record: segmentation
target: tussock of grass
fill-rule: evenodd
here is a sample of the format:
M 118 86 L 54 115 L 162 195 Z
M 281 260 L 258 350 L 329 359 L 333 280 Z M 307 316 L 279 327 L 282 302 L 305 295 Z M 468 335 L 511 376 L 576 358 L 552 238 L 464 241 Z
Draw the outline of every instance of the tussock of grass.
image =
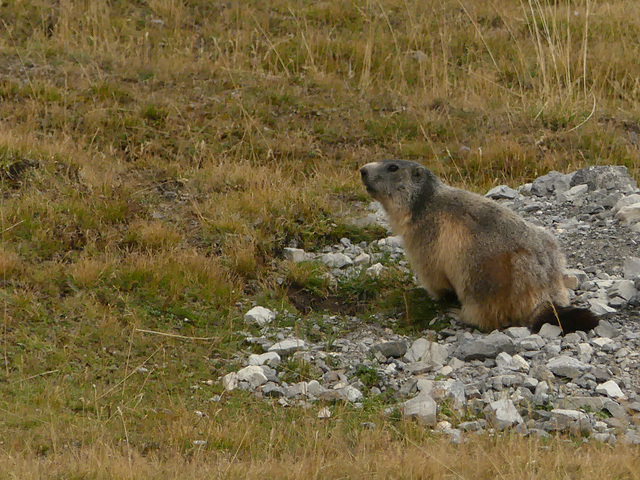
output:
M 0 380 L 7 394 L 2 397 L 0 470 L 23 478 L 49 476 L 149 478 L 171 470 L 176 477 L 257 475 L 261 464 L 275 477 L 417 477 L 434 467 L 433 477 L 450 475 L 420 449 L 446 458 L 447 444 L 420 438 L 416 449 L 407 430 L 398 438 L 390 427 L 368 433 L 343 427 L 363 419 L 356 411 L 334 429 L 305 412 L 274 410 L 259 414 L 274 422 L 248 431 L 253 447 L 233 436 L 247 426 L 246 398 L 222 407 L 207 401 L 220 388 L 206 383 L 235 368 L 242 314 L 249 300 L 278 297 L 277 278 L 283 275 L 282 250 L 291 245 L 314 251 L 348 236 L 355 243 L 385 235 L 379 230 L 354 226 L 349 217 L 369 201 L 359 182 L 357 166 L 373 159 L 395 156 L 421 161 L 451 183 L 480 191 L 499 183 L 520 184 L 553 169 L 567 171 L 589 164 L 625 164 L 636 176 L 640 165 L 638 95 L 640 36 L 635 0 L 586 1 L 402 2 L 394 0 L 367 3 L 278 1 L 220 2 L 194 1 L 88 2 L 4 2 L 0 44 L 0 273 L 2 308 Z M 480 475 L 581 476 L 588 468 L 634 476 L 630 451 L 593 447 L 577 450 L 558 443 L 548 453 L 533 442 L 514 440 L 513 444 L 472 443 L 454 460 L 466 477 L 479 477 L 463 465 L 478 465 Z M 407 290 L 407 280 L 391 276 L 371 285 L 363 279 L 344 284 L 337 299 L 365 310 L 399 309 L 419 329 L 431 308 Z M 322 294 L 326 288 L 315 272 L 290 269 L 287 281 Z M 518 448 L 525 449 L 548 468 L 518 462 Z M 296 427 L 321 432 L 295 445 Z M 190 443 L 200 431 L 210 441 L 203 450 Z M 174 333 L 174 338 L 143 334 L 138 329 Z M 192 411 L 205 409 L 206 420 L 194 420 Z M 181 337 L 215 337 L 211 343 Z M 260 436 L 274 431 L 275 444 Z

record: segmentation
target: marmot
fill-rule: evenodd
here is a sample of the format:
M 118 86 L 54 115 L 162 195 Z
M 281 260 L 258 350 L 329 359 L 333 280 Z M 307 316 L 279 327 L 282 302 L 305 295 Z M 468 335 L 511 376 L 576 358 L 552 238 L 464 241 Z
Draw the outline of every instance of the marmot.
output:
M 565 334 L 577 330 L 587 331 L 598 325 L 598 318 L 589 310 L 570 306 L 568 291 L 564 283 L 565 258 L 553 236 L 544 230 L 529 223 L 507 208 L 478 194 L 447 186 L 425 167 L 417 163 L 398 160 L 386 160 L 365 165 L 360 170 L 363 182 L 371 196 L 380 202 L 388 215 L 394 233 L 402 236 L 406 255 L 420 283 L 435 300 L 453 291 L 461 303 L 460 320 L 485 331 L 512 326 L 527 326 L 536 332 L 545 323 L 559 324 Z

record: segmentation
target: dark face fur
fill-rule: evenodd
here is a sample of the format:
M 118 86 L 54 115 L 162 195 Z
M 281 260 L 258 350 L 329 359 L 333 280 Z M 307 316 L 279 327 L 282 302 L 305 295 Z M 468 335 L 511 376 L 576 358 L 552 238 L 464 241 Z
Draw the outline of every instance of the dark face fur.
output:
M 366 187 L 369 194 L 383 205 L 386 210 L 408 210 L 414 215 L 420 212 L 427 203 L 433 192 L 435 186 L 439 181 L 431 172 L 421 165 L 414 162 L 399 160 L 382 160 L 384 161 L 370 163 L 364 166 L 360 170 L 363 183 Z

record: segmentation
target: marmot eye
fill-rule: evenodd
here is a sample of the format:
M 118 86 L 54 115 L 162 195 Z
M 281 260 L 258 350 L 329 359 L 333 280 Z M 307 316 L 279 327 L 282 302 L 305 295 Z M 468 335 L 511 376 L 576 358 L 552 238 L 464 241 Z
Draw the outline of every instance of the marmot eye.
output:
M 388 166 L 387 171 L 390 172 L 396 172 L 399 168 L 396 164 L 392 164 Z

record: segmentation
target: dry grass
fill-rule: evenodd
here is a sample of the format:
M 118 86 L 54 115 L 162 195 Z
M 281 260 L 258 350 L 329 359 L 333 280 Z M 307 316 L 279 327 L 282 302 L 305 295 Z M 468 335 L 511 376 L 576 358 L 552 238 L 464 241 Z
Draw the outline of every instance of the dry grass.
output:
M 456 477 L 441 461 L 464 478 L 578 478 L 601 472 L 603 477 L 634 478 L 638 469 L 632 449 L 574 445 L 556 441 L 544 449 L 534 440 L 473 439 L 470 444 L 456 448 L 409 425 L 394 423 L 376 410 L 347 412 L 325 425 L 303 410 L 286 411 L 241 397 L 219 406 L 208 401 L 221 387 L 206 383 L 234 368 L 235 355 L 241 348 L 241 315 L 250 300 L 293 310 L 277 280 L 319 282 L 315 272 L 289 271 L 280 254 L 286 245 L 317 249 L 345 237 L 362 240 L 375 238 L 380 232 L 351 225 L 348 217 L 368 200 L 358 182 L 357 166 L 376 157 L 395 156 L 421 161 L 454 184 L 481 191 L 498 183 L 520 184 L 552 169 L 567 171 L 589 164 L 625 164 L 636 176 L 640 167 L 640 27 L 635 0 L 408 1 L 403 0 L 231 2 L 160 0 L 146 2 L 62 1 L 3 2 L 0 41 L 0 274 L 2 306 L 0 433 L 0 478 L 151 478 L 211 476 L 309 478 L 379 477 L 389 478 Z M 393 276 L 383 288 L 401 298 L 407 281 Z M 366 291 L 377 286 L 355 284 L 344 296 L 345 304 Z M 370 433 L 359 424 L 373 414 L 381 427 Z M 206 448 L 193 447 L 194 432 L 208 441 Z M 143 334 L 139 329 L 176 334 L 175 338 Z M 193 410 L 208 411 L 206 420 L 194 419 Z M 213 343 L 177 337 L 216 337 Z M 250 411 L 268 424 L 248 421 Z
M 10 477 L 0 473 L 0 478 L 223 478 L 337 479 L 342 478 L 453 478 L 471 479 L 494 478 L 517 479 L 594 478 L 620 478 L 637 479 L 640 465 L 636 448 L 626 446 L 588 445 L 560 438 L 545 442 L 507 434 L 497 437 L 471 435 L 465 444 L 455 446 L 411 423 L 393 422 L 367 409 L 364 413 L 340 406 L 333 406 L 334 418 L 322 421 L 296 410 L 288 410 L 243 398 L 235 402 L 211 405 L 204 416 L 182 411 L 180 405 L 172 404 L 172 411 L 157 411 L 146 433 L 132 431 L 129 424 L 134 413 L 132 409 L 124 407 L 99 421 L 76 420 L 64 428 L 56 428 L 56 437 L 51 444 L 12 441 L 4 446 L 7 454 L 0 461 L 0 472 L 12 472 Z M 376 423 L 376 429 L 361 429 L 357 423 L 365 420 Z M 194 445 L 192 441 L 205 439 L 205 445 Z M 117 441 L 112 437 L 117 431 Z
M 98 436 L 82 444 L 70 445 L 58 442 L 51 452 L 38 451 L 37 444 L 10 454 L 0 459 L 0 471 L 14 474 L 3 478 L 108 478 L 131 479 L 163 478 L 225 478 L 340 479 L 344 478 L 403 479 L 494 479 L 621 478 L 638 479 L 640 464 L 636 449 L 624 446 L 590 445 L 558 439 L 547 442 L 507 435 L 495 438 L 471 436 L 463 445 L 453 446 L 439 437 L 425 436 L 424 431 L 410 424 L 386 425 L 375 430 L 359 429 L 352 423 L 362 414 L 338 411 L 338 417 L 328 421 L 300 415 L 296 412 L 283 413 L 280 407 L 259 409 L 246 400 L 242 414 L 224 407 L 213 410 L 210 416 L 198 419 L 166 419 L 165 429 L 172 433 L 159 432 L 158 441 L 148 441 L 143 449 L 130 448 L 125 414 L 117 414 L 112 429 L 120 429 L 120 444 Z M 206 445 L 193 445 L 190 440 L 197 437 L 209 440 Z

